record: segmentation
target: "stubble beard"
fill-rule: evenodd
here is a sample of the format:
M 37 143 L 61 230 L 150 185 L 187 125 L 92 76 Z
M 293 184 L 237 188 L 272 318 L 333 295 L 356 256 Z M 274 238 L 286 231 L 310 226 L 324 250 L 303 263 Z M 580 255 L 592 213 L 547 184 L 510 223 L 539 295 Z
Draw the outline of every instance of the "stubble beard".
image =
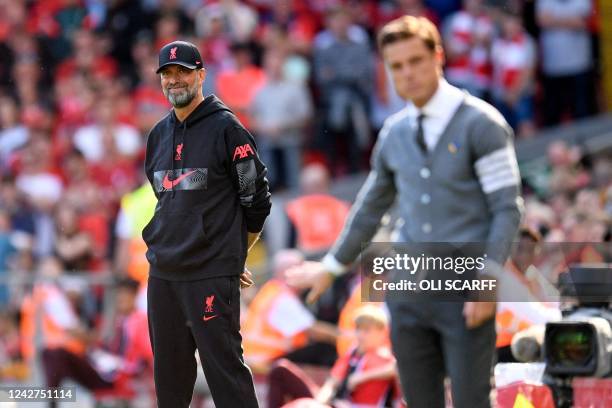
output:
M 167 88 L 164 89 L 163 92 L 166 97 L 173 107 L 178 108 L 183 108 L 189 105 L 193 100 L 197 94 L 197 89 L 198 85 L 197 81 L 192 88 L 187 88 L 179 92 L 172 92 Z

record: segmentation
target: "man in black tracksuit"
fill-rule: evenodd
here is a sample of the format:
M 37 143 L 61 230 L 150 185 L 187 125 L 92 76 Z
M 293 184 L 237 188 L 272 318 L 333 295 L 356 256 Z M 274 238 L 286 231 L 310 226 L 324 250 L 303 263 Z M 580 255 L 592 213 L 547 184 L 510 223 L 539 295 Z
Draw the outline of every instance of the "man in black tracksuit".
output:
M 195 348 L 199 349 L 203 370 L 217 408 L 258 407 L 251 374 L 243 359 L 239 329 L 240 287 L 253 284 L 244 268 L 247 252 L 257 239 L 271 206 L 265 167 L 258 157 L 254 140 L 229 109 L 214 95 L 203 98 L 202 85 L 206 75 L 198 49 L 191 43 L 176 41 L 165 46 L 159 52 L 159 71 L 163 93 L 175 108 L 153 127 L 148 137 L 145 164 L 145 171 L 158 199 L 153 218 L 143 231 L 143 237 L 148 247 L 147 258 L 150 264 L 148 287 L 148 311 L 150 336 L 154 354 L 154 373 L 158 407 L 166 408 L 189 407 L 196 377 Z

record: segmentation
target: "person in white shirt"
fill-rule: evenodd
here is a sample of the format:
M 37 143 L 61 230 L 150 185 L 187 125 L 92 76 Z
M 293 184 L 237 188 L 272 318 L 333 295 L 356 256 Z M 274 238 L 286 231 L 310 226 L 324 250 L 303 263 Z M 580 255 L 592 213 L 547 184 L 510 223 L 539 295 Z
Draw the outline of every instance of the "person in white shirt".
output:
M 116 117 L 117 112 L 110 99 L 106 99 L 98 102 L 96 113 L 96 122 L 92 124 L 81 127 L 75 132 L 73 142 L 75 146 L 83 153 L 88 162 L 98 162 L 104 159 L 106 138 L 110 136 L 114 147 L 121 156 L 130 157 L 134 157 L 139 151 L 142 145 L 141 136 L 135 127 L 125 124 L 117 122 Z

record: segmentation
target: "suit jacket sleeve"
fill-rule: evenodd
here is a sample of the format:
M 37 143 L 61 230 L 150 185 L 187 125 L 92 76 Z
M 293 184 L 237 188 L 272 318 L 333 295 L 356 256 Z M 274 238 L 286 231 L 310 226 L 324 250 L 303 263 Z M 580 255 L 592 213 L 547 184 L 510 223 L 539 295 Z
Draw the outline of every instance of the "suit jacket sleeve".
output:
M 503 118 L 495 116 L 481 119 L 471 135 L 473 150 L 475 154 L 473 164 L 475 172 L 485 196 L 491 217 L 491 222 L 486 247 L 488 258 L 500 264 L 505 262 L 510 252 L 512 244 L 518 230 L 523 211 L 520 177 L 513 141 L 513 134 L 512 130 Z

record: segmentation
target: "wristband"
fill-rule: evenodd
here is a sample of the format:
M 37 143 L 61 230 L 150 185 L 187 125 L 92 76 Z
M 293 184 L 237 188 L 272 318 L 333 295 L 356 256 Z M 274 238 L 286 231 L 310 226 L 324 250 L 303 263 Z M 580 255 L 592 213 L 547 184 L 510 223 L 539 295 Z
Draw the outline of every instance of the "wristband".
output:
M 343 274 L 348 270 L 348 266 L 345 265 L 339 262 L 332 254 L 328 253 L 322 258 L 321 262 L 326 270 L 335 277 L 337 277 Z

